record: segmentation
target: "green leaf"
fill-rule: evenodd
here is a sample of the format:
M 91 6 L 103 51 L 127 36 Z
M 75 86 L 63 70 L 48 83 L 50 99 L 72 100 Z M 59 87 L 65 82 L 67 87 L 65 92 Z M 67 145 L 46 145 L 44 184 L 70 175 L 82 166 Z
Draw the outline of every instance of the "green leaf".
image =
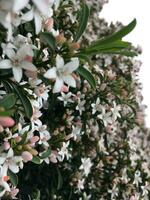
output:
M 79 21 L 79 26 L 76 34 L 74 40 L 77 41 L 78 41 L 84 32 L 87 26 L 88 20 L 90 13 L 90 11 L 88 7 L 84 2 L 83 4 L 80 12 Z
M 55 38 L 51 33 L 47 32 L 43 32 L 40 34 L 40 38 L 42 42 L 46 45 L 47 45 L 53 50 L 55 50 L 56 46 L 56 39 Z
M 85 78 L 94 89 L 96 88 L 96 84 L 95 80 L 93 76 L 88 70 L 83 67 L 79 67 L 77 70 L 78 73 Z
M 136 19 L 133 20 L 133 21 L 126 26 L 124 27 L 120 30 L 112 35 L 105 38 L 101 40 L 96 41 L 91 44 L 91 46 L 100 45 L 102 45 L 114 42 L 120 40 L 125 36 L 128 34 L 135 28 L 136 24 Z
M 34 156 L 32 160 L 30 161 L 36 164 L 41 164 L 41 160 L 38 156 Z
M 15 174 L 10 170 L 8 170 L 8 175 L 12 184 L 14 185 L 12 186 L 17 186 L 18 184 L 18 176 Z
M 7 95 L 1 100 L 0 101 L 0 107 L 2 107 L 6 109 L 7 110 L 11 109 L 15 104 L 16 102 L 16 95 L 12 93 Z
M 63 182 L 62 176 L 60 172 L 59 168 L 57 168 L 58 180 L 57 186 L 57 190 L 61 189 Z
M 51 152 L 51 149 L 49 147 L 48 150 L 41 155 L 40 158 L 43 159 L 44 159 L 50 156 Z
M 24 89 L 17 85 L 15 85 L 12 81 L 11 84 L 15 91 L 21 101 L 24 108 L 25 113 L 28 118 L 30 119 L 32 117 L 33 113 L 32 105 L 31 105 L 30 101 L 25 93 Z

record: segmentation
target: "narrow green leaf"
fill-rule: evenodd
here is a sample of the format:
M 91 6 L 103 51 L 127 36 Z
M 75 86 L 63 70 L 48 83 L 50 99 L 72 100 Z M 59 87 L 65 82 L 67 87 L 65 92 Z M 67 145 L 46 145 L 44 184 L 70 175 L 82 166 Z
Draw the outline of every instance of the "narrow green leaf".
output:
M 83 4 L 80 12 L 79 21 L 79 26 L 76 34 L 74 40 L 77 41 L 78 41 L 83 34 L 87 26 L 88 20 L 90 13 L 90 11 L 88 7 L 84 2 Z
M 30 101 L 26 95 L 24 91 L 24 89 L 17 85 L 15 85 L 12 81 L 11 84 L 15 91 L 21 101 L 25 111 L 26 116 L 30 119 L 32 117 L 33 113 L 32 105 L 31 105 Z
M 40 158 L 43 159 L 44 159 L 50 156 L 51 152 L 51 149 L 49 147 L 48 150 L 41 155 Z
M 30 161 L 36 164 L 41 164 L 41 160 L 38 156 L 34 156 L 32 160 Z
M 9 110 L 7 111 L 0 111 L 0 116 L 5 116 L 3 117 L 12 116 L 10 115 L 14 114 L 14 110 Z
M 15 174 L 10 170 L 8 170 L 8 175 L 12 184 L 14 185 L 12 186 L 17 186 L 18 184 L 18 176 Z
M 47 45 L 53 50 L 55 50 L 56 46 L 56 39 L 55 38 L 51 33 L 47 32 L 43 32 L 40 34 L 40 38 L 42 42 L 46 45 Z
M 133 20 L 133 21 L 126 26 L 124 27 L 120 30 L 112 35 L 105 38 L 104 39 L 93 42 L 90 46 L 101 45 L 102 45 L 114 42 L 115 41 L 120 40 L 125 36 L 128 34 L 135 28 L 136 24 L 136 19 Z
M 88 70 L 83 67 L 79 67 L 77 70 L 78 73 L 85 78 L 94 89 L 96 88 L 96 84 L 95 80 L 93 76 Z
M 7 95 L 1 100 L 0 101 L 0 107 L 2 107 L 6 109 L 7 110 L 11 109 L 15 104 L 16 102 L 16 95 L 12 93 Z
M 59 169 L 57 167 L 58 179 L 57 190 L 61 189 L 63 182 L 62 176 Z

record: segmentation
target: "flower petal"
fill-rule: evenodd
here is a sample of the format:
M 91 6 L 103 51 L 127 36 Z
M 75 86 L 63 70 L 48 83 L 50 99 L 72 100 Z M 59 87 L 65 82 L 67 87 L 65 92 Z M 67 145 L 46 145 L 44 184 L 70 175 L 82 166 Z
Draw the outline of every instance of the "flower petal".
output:
M 63 79 L 65 83 L 72 87 L 76 87 L 76 83 L 74 79 L 71 75 L 66 75 L 68 76 L 64 76 Z
M 14 1 L 13 10 L 15 12 L 17 12 L 21 10 L 28 4 L 29 0 L 25 0 L 21 1 L 20 0 L 16 0 Z
M 7 69 L 12 68 L 11 61 L 7 59 L 0 61 L 0 69 Z
M 27 21 L 31 21 L 33 18 L 33 9 L 30 10 L 30 11 L 24 14 L 21 18 L 22 20 Z
M 13 162 L 9 163 L 9 168 L 12 172 L 17 173 L 19 172 L 19 167 L 16 165 L 17 164 L 12 161 Z
M 46 0 L 32 0 L 33 2 L 41 13 L 46 16 L 49 16 L 49 2 Z
M 61 88 L 63 87 L 63 80 L 58 78 L 57 78 L 53 89 L 53 93 L 56 93 L 61 92 Z
M 68 71 L 67 72 L 71 73 L 76 70 L 79 66 L 79 59 L 77 58 L 72 58 L 71 62 L 70 62 L 66 64 L 65 64 L 64 68 Z
M 14 67 L 12 68 L 14 77 L 17 82 L 20 82 L 22 78 L 22 68 L 16 67 Z
M 26 70 L 33 71 L 37 71 L 37 69 L 35 65 L 34 65 L 30 62 L 26 61 L 22 61 L 20 65 L 20 67 Z
M 46 78 L 51 79 L 56 79 L 57 75 L 56 72 L 56 68 L 54 67 L 50 69 L 44 74 L 45 79 Z
M 64 59 L 59 55 L 57 55 L 56 58 L 56 66 L 57 68 L 61 68 L 64 67 Z
M 34 13 L 34 18 L 35 24 L 36 34 L 39 34 L 42 28 L 42 20 L 40 15 L 36 10 Z

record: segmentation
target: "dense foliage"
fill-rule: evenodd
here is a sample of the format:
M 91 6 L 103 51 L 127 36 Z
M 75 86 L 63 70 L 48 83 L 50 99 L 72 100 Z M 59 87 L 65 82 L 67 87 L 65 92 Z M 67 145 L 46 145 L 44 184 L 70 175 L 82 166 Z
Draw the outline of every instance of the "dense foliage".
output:
M 99 19 L 99 12 L 106 1 L 102 0 L 98 1 L 56 0 L 0 0 L 0 41 L 1 45 L 0 50 L 0 198 L 4 199 L 35 200 L 46 200 L 50 199 L 65 200 L 123 200 L 149 200 L 150 194 L 149 131 L 145 128 L 144 117 L 144 106 L 142 105 L 141 86 L 138 79 L 138 74 L 141 63 L 133 58 L 141 52 L 140 48 L 135 48 L 128 42 L 124 41 L 123 37 L 132 31 L 137 23 L 135 19 L 125 27 L 120 23 L 108 25 L 104 19 Z

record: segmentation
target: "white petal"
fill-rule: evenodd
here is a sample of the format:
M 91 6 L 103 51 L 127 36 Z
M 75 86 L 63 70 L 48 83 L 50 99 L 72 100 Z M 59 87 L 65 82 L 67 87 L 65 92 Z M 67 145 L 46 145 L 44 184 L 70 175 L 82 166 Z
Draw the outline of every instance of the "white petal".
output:
M 4 157 L 0 157 L 0 165 L 1 165 L 5 162 L 6 158 Z
M 40 30 L 41 32 L 42 26 L 42 20 L 40 14 L 38 12 L 34 12 L 34 18 L 35 24 L 36 34 L 39 34 Z
M 17 173 L 19 172 L 19 167 L 13 162 L 12 161 L 9 165 L 9 168 L 12 172 Z
M 9 158 L 13 157 L 14 153 L 12 148 L 10 148 L 7 155 L 7 158 Z
M 63 85 L 63 80 L 58 78 L 57 78 L 53 89 L 53 93 L 57 93 L 62 91 L 61 90 Z
M 20 82 L 22 78 L 22 68 L 16 67 L 14 67 L 12 68 L 14 77 L 17 82 Z
M 29 0 L 16 0 L 14 1 L 13 10 L 15 12 L 17 12 L 21 10 L 28 4 Z
M 24 60 L 25 58 L 28 54 L 28 53 L 30 50 L 31 49 L 29 45 L 26 44 L 24 45 L 20 48 L 19 49 L 17 52 L 17 57 L 19 60 L 20 61 Z
M 10 49 L 12 48 L 8 49 L 7 50 L 6 55 L 11 59 L 13 59 L 14 58 L 16 54 L 14 50 L 15 49 Z
M 31 21 L 33 18 L 33 9 L 23 15 L 21 18 L 22 20 L 27 21 Z
M 56 68 L 54 67 L 50 69 L 44 74 L 45 79 L 46 78 L 51 79 L 56 79 L 57 75 L 56 72 Z
M 64 65 L 64 59 L 59 55 L 57 55 L 56 60 L 56 67 L 58 68 L 62 68 Z
M 37 68 L 34 66 L 36 65 L 34 65 L 30 62 L 26 61 L 22 61 L 20 67 L 26 70 L 33 71 L 37 71 Z
M 74 79 L 71 75 L 66 75 L 68 76 L 64 76 L 63 79 L 65 83 L 72 87 L 76 87 L 76 83 Z
M 11 61 L 7 59 L 5 60 L 0 61 L 0 69 L 7 69 L 12 68 Z
M 77 58 L 72 58 L 72 61 L 66 64 L 64 67 L 67 71 L 67 72 L 71 73 L 76 70 L 79 66 L 79 59 Z
M 49 5 L 48 0 L 32 0 L 38 9 L 43 15 L 48 16 L 49 16 Z

